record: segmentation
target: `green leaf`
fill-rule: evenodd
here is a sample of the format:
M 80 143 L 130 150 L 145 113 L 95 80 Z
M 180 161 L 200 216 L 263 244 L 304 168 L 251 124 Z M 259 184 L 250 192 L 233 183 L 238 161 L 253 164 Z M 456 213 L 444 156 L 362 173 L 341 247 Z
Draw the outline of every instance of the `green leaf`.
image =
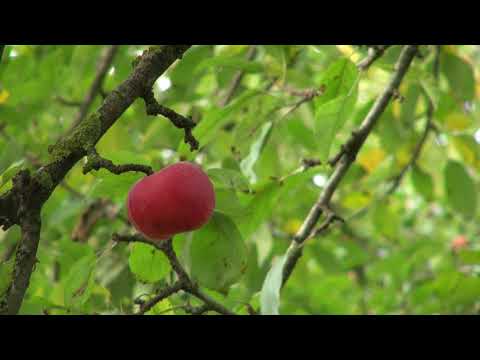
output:
M 214 168 L 207 170 L 207 174 L 212 182 L 214 183 L 216 189 L 231 189 L 239 191 L 249 191 L 249 184 L 247 179 L 238 171 L 231 169 L 218 168 Z
M 424 197 L 426 201 L 431 201 L 433 198 L 434 191 L 434 186 L 432 177 L 415 164 L 411 170 L 411 180 L 414 187 L 416 191 Z
M 226 215 L 232 216 L 234 218 L 237 216 L 247 215 L 248 209 L 239 200 L 236 192 L 230 189 L 215 189 L 215 201 L 216 203 L 215 210 Z
M 286 256 L 284 255 L 275 260 L 272 266 L 267 275 L 263 284 L 260 296 L 261 312 L 262 315 L 279 315 L 280 299 L 280 291 L 282 283 L 283 268 L 286 260 Z
M 400 220 L 398 214 L 391 209 L 388 205 L 383 203 L 379 203 L 373 210 L 372 216 L 372 220 L 376 230 L 380 234 L 390 238 L 395 238 L 398 234 L 398 229 L 400 225 Z
M 83 257 L 73 264 L 67 276 L 64 280 L 64 297 L 65 305 L 69 307 L 79 307 L 86 303 L 91 294 L 94 283 L 94 274 L 96 263 L 96 259 L 94 255 L 88 255 Z
M 326 161 L 329 156 L 331 146 L 337 133 L 343 126 L 350 116 L 356 102 L 358 93 L 356 84 L 347 95 L 336 98 L 326 103 L 316 104 L 315 115 L 315 133 L 318 141 L 319 157 L 321 161 Z
M 475 167 L 478 170 L 480 170 L 480 144 L 476 142 L 473 136 L 465 134 L 462 134 L 457 136 L 450 136 L 453 144 L 467 165 Z
M 146 174 L 130 172 L 119 175 L 113 174 L 103 169 L 94 173 L 97 179 L 90 191 L 89 197 L 97 197 L 108 198 L 118 203 L 121 202 L 126 201 L 127 195 L 129 191 L 134 184 L 145 176 Z
M 14 268 L 15 257 L 12 257 L 11 259 L 5 262 L 0 263 L 0 296 L 5 293 L 6 289 L 7 290 L 11 280 L 11 276 Z
M 252 144 L 250 148 L 249 154 L 240 162 L 240 167 L 244 175 L 248 178 L 251 183 L 255 183 L 257 181 L 257 177 L 253 169 L 255 164 L 260 156 L 261 153 L 271 133 L 272 127 L 272 122 L 267 122 L 262 126 L 259 134 L 256 140 Z
M 477 193 L 474 182 L 462 164 L 456 161 L 450 160 L 447 164 L 444 171 L 445 189 L 448 203 L 452 209 L 458 212 L 466 218 L 471 218 L 475 216 L 477 204 Z
M 145 313 L 147 315 L 175 315 L 175 313 L 173 309 L 172 310 L 172 305 L 170 301 L 168 299 L 164 299 L 156 304 L 152 309 Z
M 240 230 L 245 239 L 249 238 L 268 217 L 272 215 L 272 211 L 278 204 L 283 194 L 287 194 L 290 190 L 301 186 L 310 181 L 314 174 L 318 172 L 318 169 L 312 168 L 305 172 L 294 174 L 289 176 L 281 182 L 271 181 L 267 183 L 256 191 L 255 195 L 251 199 L 248 204 L 247 211 L 245 216 L 240 216 L 235 218 L 236 223 L 238 223 Z
M 240 58 L 236 56 L 224 55 L 220 55 L 218 56 L 212 57 L 204 60 L 199 64 L 195 70 L 196 73 L 200 72 L 206 69 L 211 69 L 218 70 L 218 66 L 219 67 L 231 68 L 241 70 L 252 73 L 253 72 L 258 72 L 263 70 L 263 64 L 258 62 L 248 60 Z
M 475 81 L 474 72 L 472 66 L 464 60 L 454 54 L 447 52 L 443 52 L 440 58 L 440 66 L 441 72 L 445 74 L 450 86 L 450 89 L 460 101 L 472 100 L 475 95 Z
M 214 212 L 213 216 L 207 224 L 192 234 L 189 252 L 189 258 L 191 277 L 201 285 L 213 290 L 223 293 L 228 292 L 229 287 L 237 282 L 246 271 L 247 261 L 247 253 L 243 238 L 234 222 L 227 216 L 218 212 Z
M 219 131 L 224 123 L 231 119 L 231 116 L 240 109 L 249 101 L 254 97 L 260 94 L 260 92 L 253 90 L 251 91 L 246 91 L 240 96 L 231 102 L 226 106 L 222 108 L 213 107 L 207 112 L 205 116 L 196 127 L 192 131 L 193 136 L 199 141 L 201 147 L 205 146 L 217 136 Z M 189 146 L 182 141 L 177 151 L 180 155 L 190 159 L 193 157 L 193 153 L 189 151 Z
M 355 65 L 348 58 L 343 58 L 336 61 L 328 67 L 326 71 L 321 75 L 317 82 L 320 86 L 324 86 L 325 90 L 323 94 L 315 99 L 315 105 L 317 108 L 326 103 L 340 96 L 345 95 L 351 92 L 351 90 L 355 83 L 358 75 L 358 71 Z
M 21 160 L 15 162 L 10 165 L 1 175 L 1 179 L 0 188 L 2 188 L 9 180 L 13 178 L 14 175 L 24 167 L 25 160 L 21 158 Z
M 151 245 L 142 243 L 134 243 L 129 258 L 129 265 L 130 269 L 140 281 L 148 283 L 154 283 L 164 278 L 168 275 L 170 268 L 168 261 L 164 254 Z
M 401 103 L 400 112 L 400 120 L 405 124 L 413 124 L 415 119 L 415 115 L 417 104 L 419 98 L 420 92 L 420 86 L 415 84 L 411 84 L 408 88 L 405 96 L 405 100 Z
M 480 265 L 480 251 L 476 250 L 460 250 L 458 254 L 460 259 L 464 264 L 473 265 Z

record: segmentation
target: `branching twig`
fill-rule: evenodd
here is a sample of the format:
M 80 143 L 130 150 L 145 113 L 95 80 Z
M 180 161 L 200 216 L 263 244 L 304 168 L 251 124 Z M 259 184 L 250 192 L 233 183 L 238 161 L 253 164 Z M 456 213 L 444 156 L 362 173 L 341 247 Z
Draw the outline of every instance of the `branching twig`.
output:
M 111 65 L 119 47 L 118 45 L 112 45 L 104 51 L 99 60 L 97 67 L 97 72 L 94 80 L 85 98 L 81 104 L 77 115 L 73 121 L 69 131 L 72 131 L 85 117 L 92 103 L 102 87 L 103 81 Z
M 422 149 L 428 137 L 429 132 L 432 128 L 431 124 L 433 115 L 433 105 L 430 100 L 428 104 L 427 117 L 427 121 L 424 130 L 420 139 L 416 145 L 412 155 L 409 161 L 393 179 L 391 187 L 387 190 L 386 195 L 394 193 L 399 186 L 407 171 L 415 165 L 420 155 Z
M 294 237 L 286 254 L 286 261 L 283 270 L 283 285 L 287 281 L 303 251 L 303 243 L 310 235 L 323 212 L 329 208 L 331 199 L 340 182 L 355 159 L 358 152 L 396 91 L 407 71 L 417 51 L 417 46 L 409 45 L 403 48 L 396 65 L 394 74 L 386 88 L 376 100 L 372 107 L 357 131 L 353 132 L 351 137 L 343 148 L 344 150 L 338 160 L 335 164 L 335 168 L 317 201 L 311 209 L 300 229 Z
M 141 303 L 140 309 L 137 314 L 142 315 L 146 313 L 147 312 L 158 303 L 164 299 L 179 291 L 183 289 L 183 283 L 179 281 L 178 281 L 173 284 L 174 285 L 168 286 L 160 290 L 153 298 L 142 304 Z
M 368 55 L 361 61 L 357 64 L 358 69 L 362 71 L 363 71 L 367 70 L 374 61 L 375 61 L 384 54 L 385 50 L 389 48 L 391 46 L 387 45 L 376 45 L 378 46 L 373 46 L 368 48 Z
M 116 165 L 110 160 L 101 157 L 94 149 L 90 151 L 87 157 L 87 162 L 84 166 L 82 172 L 86 174 L 93 170 L 98 170 L 102 168 L 106 169 L 112 173 L 118 175 L 123 173 L 132 171 L 137 172 L 142 172 L 148 175 L 153 175 L 153 170 L 150 166 L 138 164 L 130 164 Z
M 132 236 L 113 234 L 112 236 L 112 240 L 118 242 L 141 242 L 153 246 L 165 254 L 173 270 L 177 274 L 178 280 L 174 284 L 161 290 L 156 296 L 146 303 L 150 308 L 160 301 L 174 293 L 182 290 L 194 296 L 202 301 L 209 310 L 212 310 L 224 315 L 235 315 L 235 314 L 199 289 L 198 285 L 192 281 L 178 259 L 173 248 L 171 239 L 165 241 L 155 242 L 149 240 L 137 234 Z M 145 313 L 144 308 L 147 305 L 143 305 L 138 314 L 142 314 Z
M 145 102 L 147 114 L 155 116 L 161 115 L 167 118 L 178 128 L 184 129 L 185 135 L 184 142 L 190 144 L 191 151 L 198 149 L 199 145 L 198 141 L 193 137 L 192 130 L 196 125 L 191 119 L 187 118 L 164 106 L 160 105 L 157 101 L 154 96 L 153 90 L 150 87 L 143 96 Z

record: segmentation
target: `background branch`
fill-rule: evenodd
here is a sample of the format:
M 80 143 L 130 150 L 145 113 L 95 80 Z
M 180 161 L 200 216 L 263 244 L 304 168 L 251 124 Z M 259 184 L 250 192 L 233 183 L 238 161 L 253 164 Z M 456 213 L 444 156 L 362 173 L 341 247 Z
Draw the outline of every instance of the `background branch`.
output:
M 103 82 L 106 75 L 111 66 L 111 65 L 119 47 L 118 45 L 114 45 L 105 49 L 99 60 L 97 67 L 97 72 L 93 82 L 85 98 L 81 104 L 80 103 L 80 108 L 74 120 L 73 121 L 69 131 L 71 131 L 83 120 L 87 113 L 97 94 L 101 91 Z
M 223 98 L 219 101 L 218 106 L 223 107 L 227 105 L 233 97 L 242 80 L 244 76 L 245 72 L 244 70 L 240 70 L 235 73 L 227 89 Z M 256 47 L 257 46 L 251 45 L 247 51 L 246 60 L 248 61 L 253 60 L 257 52 Z
M 353 132 L 343 149 L 335 168 L 318 200 L 311 209 L 309 213 L 298 232 L 294 237 L 286 254 L 286 261 L 283 270 L 283 277 L 282 281 L 283 285 L 286 283 L 303 252 L 303 243 L 310 235 L 314 227 L 318 221 L 324 210 L 329 208 L 330 202 L 334 192 L 349 168 L 354 161 L 358 152 L 396 91 L 407 71 L 417 51 L 417 46 L 409 45 L 403 48 L 395 67 L 395 71 L 389 83 L 385 89 L 376 100 L 372 107 L 357 131 Z

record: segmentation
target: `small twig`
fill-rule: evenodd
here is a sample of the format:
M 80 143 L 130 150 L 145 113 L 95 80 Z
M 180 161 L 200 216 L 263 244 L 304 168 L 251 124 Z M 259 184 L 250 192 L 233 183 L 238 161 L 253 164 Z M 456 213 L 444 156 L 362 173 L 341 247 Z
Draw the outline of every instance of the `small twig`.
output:
M 234 75 L 231 82 L 228 87 L 223 98 L 219 101 L 218 106 L 223 107 L 227 105 L 233 97 L 233 96 L 241 82 L 242 78 L 244 77 L 245 71 L 243 70 L 239 70 Z M 253 45 L 248 48 L 246 59 L 249 61 L 255 57 L 256 53 L 256 46 Z
M 95 149 L 92 149 L 87 156 L 87 162 L 83 168 L 83 174 L 86 174 L 93 170 L 98 170 L 104 168 L 113 173 L 118 175 L 123 173 L 132 171 L 137 172 L 142 172 L 148 175 L 153 174 L 153 170 L 150 166 L 138 164 L 130 164 L 116 165 L 111 161 L 102 157 L 97 153 Z
M 209 311 L 212 310 L 210 306 L 206 304 L 196 307 L 194 307 L 188 304 L 186 304 L 182 306 L 186 312 L 192 315 L 200 315 L 204 314 Z
M 312 238 L 320 235 L 326 231 L 327 231 L 330 226 L 331 225 L 336 222 L 346 223 L 345 222 L 345 220 L 341 217 L 336 214 L 332 211 L 331 210 L 327 210 L 327 214 L 326 219 L 317 229 L 313 231 L 309 238 Z
M 118 50 L 119 46 L 117 45 L 113 45 L 103 51 L 104 52 L 100 57 L 97 67 L 97 72 L 93 82 L 85 98 L 81 104 L 78 113 L 73 121 L 69 131 L 70 132 L 84 119 L 88 111 L 96 96 L 99 92 L 102 86 L 105 77 L 109 69 Z
M 143 96 L 144 102 L 145 102 L 147 115 L 152 115 L 154 116 L 161 115 L 165 117 L 171 121 L 173 125 L 184 130 L 185 134 L 184 142 L 190 145 L 191 151 L 198 149 L 199 145 L 198 141 L 193 137 L 192 130 L 196 125 L 192 120 L 181 115 L 177 113 L 173 110 L 159 104 L 155 98 L 154 94 L 152 89 L 148 89 Z
M 139 315 L 143 315 L 147 312 L 158 303 L 164 299 L 179 291 L 183 289 L 183 283 L 179 281 L 178 281 L 173 284 L 174 285 L 168 286 L 162 289 L 151 299 L 144 303 L 140 306 L 140 310 L 136 313 Z
M 80 107 L 82 104 L 82 102 L 78 101 L 68 100 L 61 96 L 56 96 L 55 95 L 54 100 L 61 104 L 65 106 L 74 107 Z
M 64 181 L 60 182 L 59 186 L 60 185 L 62 187 L 75 197 L 79 198 L 83 198 L 85 197 L 84 195 L 73 188 L 68 184 Z
M 112 240 L 118 242 L 141 242 L 153 246 L 165 254 L 173 270 L 176 274 L 178 278 L 177 282 L 171 286 L 161 290 L 149 303 L 151 307 L 163 299 L 178 291 L 182 290 L 190 294 L 203 301 L 205 305 L 209 307 L 209 309 L 224 315 L 235 315 L 235 314 L 199 289 L 198 285 L 192 281 L 178 259 L 173 248 L 171 239 L 158 242 L 154 242 L 147 239 L 138 234 L 131 236 L 113 233 Z M 154 303 L 154 299 L 158 300 Z
M 87 207 L 87 209 L 81 214 L 79 219 L 72 232 L 71 237 L 73 241 L 86 242 L 90 236 L 91 233 L 98 221 L 103 218 L 113 219 L 117 214 L 117 210 L 112 202 L 107 199 L 97 199 Z
M 322 162 L 319 160 L 317 159 L 305 158 L 303 159 L 302 160 L 302 164 L 304 168 L 304 170 L 306 170 L 310 168 L 322 165 Z
M 391 46 L 389 45 L 376 45 L 378 46 L 373 46 L 368 48 L 368 53 L 367 57 L 366 57 L 357 64 L 358 69 L 362 71 L 363 71 L 367 70 L 370 66 L 375 61 L 383 55 L 386 49 L 387 49 Z
M 393 179 L 393 182 L 390 188 L 387 190 L 386 195 L 394 193 L 399 186 L 407 171 L 415 165 L 421 153 L 421 151 L 428 137 L 429 132 L 432 128 L 431 124 L 433 115 L 433 106 L 432 102 L 428 99 L 427 121 L 424 130 L 420 139 L 416 145 L 412 155 L 409 161 Z

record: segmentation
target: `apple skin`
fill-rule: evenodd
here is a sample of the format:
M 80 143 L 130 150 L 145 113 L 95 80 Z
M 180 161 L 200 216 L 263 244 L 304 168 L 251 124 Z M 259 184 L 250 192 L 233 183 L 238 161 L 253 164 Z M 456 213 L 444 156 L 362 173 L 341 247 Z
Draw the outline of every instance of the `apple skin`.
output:
M 211 216 L 215 207 L 215 194 L 213 185 L 208 177 L 199 166 L 188 162 L 178 162 L 140 180 L 130 188 L 127 200 L 128 217 L 133 226 L 146 237 L 155 241 L 166 240 L 177 234 L 195 230 L 207 223 Z

